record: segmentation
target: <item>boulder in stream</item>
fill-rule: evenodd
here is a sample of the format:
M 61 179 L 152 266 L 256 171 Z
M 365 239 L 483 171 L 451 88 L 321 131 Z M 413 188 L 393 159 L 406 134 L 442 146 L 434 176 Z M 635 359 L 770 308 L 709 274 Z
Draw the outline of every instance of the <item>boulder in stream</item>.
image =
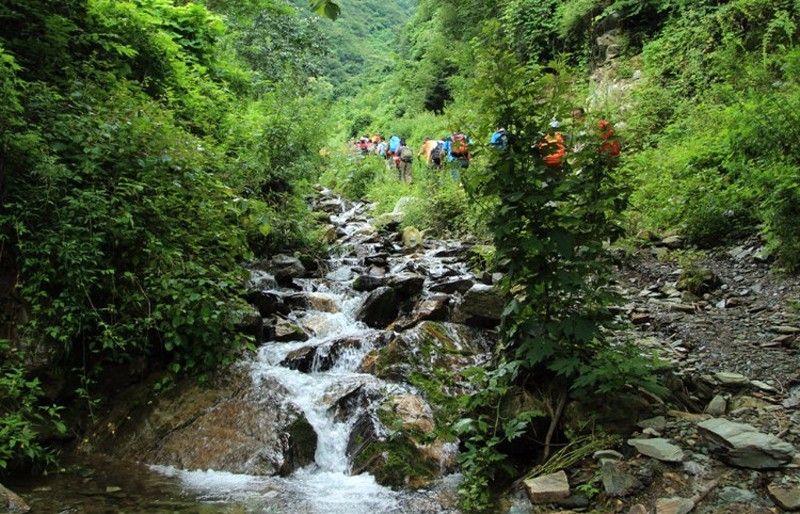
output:
M 475 284 L 465 293 L 461 302 L 456 308 L 452 319 L 457 322 L 482 327 L 493 327 L 499 324 L 508 299 L 497 286 L 491 286 L 483 284 Z
M 407 381 L 412 374 L 418 373 L 428 377 L 444 370 L 452 375 L 445 386 L 455 392 L 467 386 L 467 382 L 460 374 L 465 369 L 483 362 L 487 359 L 490 351 L 490 344 L 479 330 L 463 325 L 429 321 L 424 321 L 414 327 L 400 334 L 379 352 L 376 368 L 379 377 L 392 380 Z
M 352 284 L 353 290 L 361 292 L 370 292 L 386 285 L 386 280 L 382 277 L 365 274 L 357 277 Z
M 78 451 L 105 454 L 117 460 L 150 464 L 169 465 L 186 470 L 211 469 L 239 474 L 262 475 L 287 474 L 314 462 L 317 435 L 298 407 L 284 402 L 286 391 L 273 379 L 264 379 L 255 387 L 249 374 L 238 368 L 232 368 L 215 383 L 203 387 L 188 379 L 169 391 L 156 397 L 152 395 L 152 381 L 130 389 L 117 398 L 113 410 L 96 424 L 94 430 L 87 435 Z
M 430 287 L 430 292 L 437 292 L 449 294 L 459 293 L 464 294 L 472 288 L 475 282 L 472 278 L 466 277 L 457 277 L 441 281 L 436 283 Z
M 368 327 L 383 329 L 390 325 L 397 317 L 399 310 L 399 300 L 397 292 L 393 288 L 387 287 L 381 287 L 371 292 L 367 297 L 358 312 L 356 317 L 358 321 L 363 321 Z
M 299 258 L 283 254 L 278 254 L 268 260 L 258 262 L 258 267 L 266 268 L 270 272 L 277 276 L 279 274 L 293 278 L 299 278 L 306 274 L 306 268 Z
M 414 324 L 423 321 L 443 321 L 447 319 L 448 313 L 448 307 L 449 297 L 436 297 L 421 301 L 415 308 L 413 315 Z
M 290 321 L 280 318 L 278 318 L 275 323 L 274 328 L 274 340 L 278 342 L 306 341 L 310 338 L 300 326 Z
M 277 314 L 289 314 L 290 309 L 284 301 L 282 295 L 276 292 L 266 291 L 252 291 L 246 296 L 247 301 L 257 309 L 262 317 L 268 317 Z
M 415 273 L 403 272 L 389 277 L 388 282 L 388 286 L 396 290 L 398 294 L 401 298 L 409 298 L 417 295 L 423 291 L 425 281 L 425 277 Z

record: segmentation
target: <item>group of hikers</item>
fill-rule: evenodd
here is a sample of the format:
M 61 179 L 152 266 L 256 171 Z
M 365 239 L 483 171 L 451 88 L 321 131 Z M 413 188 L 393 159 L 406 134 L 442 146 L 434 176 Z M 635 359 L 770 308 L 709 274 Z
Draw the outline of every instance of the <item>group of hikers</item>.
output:
M 399 180 L 410 183 L 412 179 L 411 170 L 415 155 L 413 151 L 407 144 L 406 140 L 394 135 L 386 141 L 380 134 L 371 136 L 365 136 L 356 141 L 351 141 L 351 144 L 358 153 L 364 156 L 372 154 L 384 158 L 387 162 L 387 166 L 396 168 Z M 426 138 L 416 157 L 424 158 L 428 166 L 438 169 L 442 168 L 448 163 L 452 165 L 451 173 L 454 179 L 458 178 L 458 168 L 467 168 L 472 157 L 469 148 L 470 141 L 464 133 L 456 132 L 438 140 Z
M 597 122 L 592 136 L 586 121 L 586 111 L 580 106 L 572 111 L 572 133 L 566 136 L 562 131 L 560 122 L 554 118 L 536 148 L 541 156 L 543 163 L 549 167 L 561 167 L 568 157 L 568 146 L 574 154 L 584 149 L 589 137 L 596 137 L 599 143 L 599 153 L 610 158 L 619 157 L 621 150 L 621 145 L 610 122 L 604 119 Z M 469 167 L 472 156 L 470 149 L 472 142 L 464 133 L 456 132 L 441 139 L 426 138 L 416 156 L 424 159 L 428 166 L 435 169 L 448 167 L 454 180 L 459 181 L 459 170 Z M 413 150 L 407 145 L 406 140 L 395 135 L 386 140 L 380 134 L 351 140 L 351 148 L 361 156 L 376 155 L 386 160 L 388 167 L 396 169 L 400 181 L 410 183 L 412 179 L 412 166 L 415 155 Z M 510 137 L 505 128 L 498 127 L 490 139 L 489 144 L 494 150 L 503 151 L 509 149 Z

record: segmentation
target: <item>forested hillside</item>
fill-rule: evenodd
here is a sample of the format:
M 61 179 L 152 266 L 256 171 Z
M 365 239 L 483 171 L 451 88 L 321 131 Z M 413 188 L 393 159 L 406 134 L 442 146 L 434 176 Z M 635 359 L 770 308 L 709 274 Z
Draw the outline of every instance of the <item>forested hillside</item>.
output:
M 361 84 L 374 82 L 376 77 L 381 77 L 390 72 L 398 50 L 397 40 L 400 32 L 410 17 L 416 4 L 416 0 L 396 0 L 383 2 L 375 0 L 344 0 L 337 3 L 342 12 L 336 20 L 320 19 L 319 33 L 328 43 L 328 53 L 324 61 L 323 74 L 333 86 L 333 92 L 336 97 L 344 97 L 351 96 Z M 308 2 L 302 0 L 292 0 L 301 9 L 306 7 Z
M 0 477 L 40 511 L 107 507 L 134 512 L 302 512 L 334 514 L 500 512 L 761 513 L 800 510 L 800 366 L 800 0 L 0 0 Z M 25 512 L 24 501 L 0 485 L 0 512 Z

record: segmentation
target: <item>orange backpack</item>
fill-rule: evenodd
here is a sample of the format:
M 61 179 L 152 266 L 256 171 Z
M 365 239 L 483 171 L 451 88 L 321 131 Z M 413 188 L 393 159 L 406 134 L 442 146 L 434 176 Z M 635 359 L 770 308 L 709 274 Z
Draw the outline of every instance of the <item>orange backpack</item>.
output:
M 566 155 L 566 145 L 563 136 L 560 132 L 557 132 L 553 135 L 545 135 L 543 142 L 538 146 L 545 151 L 550 151 L 542 158 L 545 164 L 550 167 L 557 167 L 561 166 Z

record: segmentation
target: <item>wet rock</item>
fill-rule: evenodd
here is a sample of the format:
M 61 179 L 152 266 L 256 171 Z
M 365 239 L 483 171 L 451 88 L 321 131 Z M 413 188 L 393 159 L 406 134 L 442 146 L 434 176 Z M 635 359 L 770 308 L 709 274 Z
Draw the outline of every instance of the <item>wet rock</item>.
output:
M 121 461 L 135 461 L 151 464 L 169 465 L 183 469 L 211 469 L 241 474 L 262 475 L 286 474 L 312 463 L 316 445 L 316 436 L 299 408 L 285 402 L 286 391 L 274 380 L 265 378 L 255 385 L 249 373 L 239 368 L 231 368 L 222 374 L 219 382 L 201 386 L 189 380 L 180 383 L 173 389 L 159 396 L 152 396 L 152 383 L 142 384 L 122 394 L 107 417 L 99 421 L 83 442 L 79 451 L 90 454 L 104 454 Z
M 681 498 L 663 498 L 656 501 L 656 514 L 687 514 L 693 510 L 695 505 L 691 499 Z
M 461 293 L 462 294 L 466 293 L 476 283 L 472 279 L 464 277 L 458 277 L 458 278 L 446 280 L 432 285 L 429 289 L 432 292 L 439 292 L 449 294 Z
M 281 294 L 284 302 L 290 310 L 304 310 L 310 308 L 309 300 L 308 296 L 304 293 L 300 292 L 294 292 L 290 293 Z
M 274 276 L 262 270 L 250 270 L 250 278 L 247 285 L 248 290 L 258 291 L 259 290 L 268 290 L 277 288 L 278 286 Z
M 347 454 L 352 463 L 352 473 L 357 475 L 366 472 L 374 472 L 383 462 L 380 452 L 370 450 L 378 446 L 382 441 L 382 431 L 377 421 L 371 413 L 367 412 L 363 412 L 355 422 L 352 428 L 348 439 Z
M 649 457 L 665 462 L 677 463 L 683 461 L 685 456 L 683 450 L 665 439 L 659 438 L 651 439 L 631 439 L 627 441 L 628 444 L 635 447 L 638 452 Z
M 308 303 L 311 308 L 318 311 L 330 313 L 335 313 L 339 310 L 332 296 L 322 293 L 310 293 L 308 296 Z
M 721 418 L 714 418 L 697 424 L 700 431 L 712 444 L 713 448 L 719 452 L 723 460 L 734 466 L 752 469 L 774 469 L 779 468 L 791 462 L 796 449 L 790 444 L 773 435 L 762 433 L 750 425 L 732 422 Z
M 377 362 L 379 358 L 379 351 L 376 349 L 369 352 L 364 358 L 359 366 L 358 371 L 359 373 L 370 374 L 376 374 Z
M 325 212 L 334 214 L 338 214 L 344 212 L 344 203 L 339 199 L 334 198 L 330 199 L 324 200 L 317 204 L 317 208 Z
M 383 267 L 387 266 L 389 255 L 390 254 L 383 252 L 374 254 L 364 257 L 364 264 L 367 266 L 379 266 Z
M 367 412 L 367 407 L 380 396 L 380 392 L 373 388 L 369 388 L 364 384 L 344 384 L 348 388 L 343 391 L 336 391 L 334 397 L 339 396 L 336 400 L 332 402 L 330 410 L 334 412 L 334 416 L 337 422 L 344 422 L 352 417 L 358 412 Z
M 281 363 L 282 366 L 305 373 L 311 372 L 316 352 L 316 347 L 308 346 L 290 352 Z
M 490 346 L 484 335 L 479 331 L 463 325 L 439 322 L 424 321 L 414 327 L 400 334 L 381 350 L 376 365 L 376 370 L 379 377 L 395 380 L 405 381 L 414 373 L 432 376 L 437 372 L 445 371 L 451 374 L 447 385 L 454 391 L 465 387 L 468 383 L 461 374 L 464 369 L 483 363 L 488 357 Z
M 401 422 L 403 429 L 416 431 L 422 434 L 426 434 L 432 432 L 434 428 L 434 423 L 432 413 L 429 405 L 419 396 L 411 394 L 392 396 L 389 401 L 390 408 Z
M 413 318 L 416 322 L 429 320 L 430 321 L 442 321 L 446 320 L 448 313 L 448 299 L 439 298 L 437 299 L 431 299 L 420 302 L 416 307 L 413 314 Z
M 618 462 L 604 462 L 601 467 L 601 478 L 605 492 L 611 497 L 618 498 L 625 497 L 633 494 L 643 488 L 642 482 L 636 477 L 627 471 L 627 467 L 624 463 Z
M 559 472 L 539 477 L 524 480 L 523 484 L 528 493 L 530 499 L 533 504 L 545 504 L 554 503 L 567 498 L 570 496 L 570 488 L 567 476 L 563 470 Z
M 725 414 L 727 409 L 727 401 L 724 396 L 720 395 L 716 395 L 711 401 L 706 408 L 705 411 L 709 415 L 717 417 Z
M 29 505 L 19 496 L 7 488 L 0 484 L 0 512 L 10 514 L 20 514 L 29 512 L 31 509 Z
M 371 275 L 361 275 L 355 279 L 352 285 L 353 289 L 360 292 L 370 292 L 381 287 L 385 286 L 386 282 L 384 278 Z
M 274 328 L 274 340 L 278 342 L 284 342 L 305 341 L 309 339 L 308 335 L 301 327 L 296 324 L 282 318 L 276 320 Z
M 357 314 L 357 320 L 363 322 L 370 327 L 375 328 L 384 329 L 396 319 L 399 312 L 399 299 L 396 291 L 389 287 L 379 287 L 369 294 L 362 305 Z
M 269 262 L 270 270 L 276 275 L 276 279 L 280 283 L 278 279 L 278 274 L 292 278 L 299 278 L 306 274 L 306 268 L 299 258 L 282 254 L 280 254 L 273 257 Z
M 776 483 L 773 483 L 768 486 L 768 492 L 771 499 L 783 510 L 793 512 L 800 511 L 800 485 L 796 484 L 788 485 L 784 485 Z
M 285 445 L 283 465 L 279 469 L 280 476 L 287 476 L 291 474 L 296 470 L 307 465 L 314 463 L 317 443 L 317 435 L 313 427 L 304 416 L 299 416 L 295 421 L 286 428 L 284 433 L 285 441 Z
M 500 321 L 507 302 L 507 299 L 498 286 L 490 286 L 482 284 L 475 284 L 465 293 L 461 302 L 456 308 L 453 317 L 454 321 L 471 325 L 483 327 L 490 327 L 498 325 Z
M 396 290 L 398 294 L 401 298 L 409 298 L 417 295 L 422 292 L 424 286 L 425 278 L 421 275 L 414 273 L 407 273 L 407 272 L 388 277 L 388 286 Z
M 347 337 L 334 340 L 318 347 L 316 355 L 316 371 L 327 371 L 334 367 L 339 360 L 343 357 L 346 352 L 362 348 L 363 342 L 360 338 Z M 376 337 L 374 342 L 378 342 L 381 337 Z
M 274 292 L 264 291 L 252 291 L 247 296 L 247 301 L 252 305 L 257 308 L 262 317 L 269 317 L 278 314 L 288 315 L 291 309 L 285 302 L 282 295 Z

